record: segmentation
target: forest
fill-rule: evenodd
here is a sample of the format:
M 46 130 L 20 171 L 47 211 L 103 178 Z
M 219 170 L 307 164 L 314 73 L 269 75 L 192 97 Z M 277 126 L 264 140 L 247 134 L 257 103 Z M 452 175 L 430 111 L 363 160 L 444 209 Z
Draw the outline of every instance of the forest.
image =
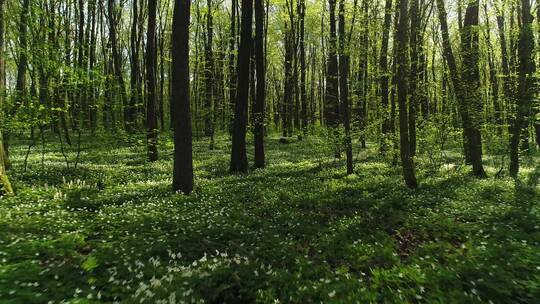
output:
M 540 296 L 540 98 L 540 0 L 0 0 L 0 304 L 79 303 L 538 303 Z

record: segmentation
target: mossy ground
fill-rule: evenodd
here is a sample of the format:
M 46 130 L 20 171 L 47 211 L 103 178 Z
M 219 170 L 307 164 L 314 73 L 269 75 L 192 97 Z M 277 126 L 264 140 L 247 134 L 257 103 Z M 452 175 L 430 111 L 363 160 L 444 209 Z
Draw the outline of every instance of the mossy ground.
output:
M 506 177 L 481 180 L 473 179 L 465 166 L 443 166 L 435 171 L 429 158 L 417 160 L 421 188 L 415 191 L 407 190 L 403 184 L 399 167 L 391 165 L 391 157 L 379 156 L 375 147 L 356 153 L 355 175 L 346 176 L 344 162 L 333 160 L 318 136 L 282 145 L 277 137 L 269 136 L 267 151 L 269 168 L 241 176 L 228 175 L 230 145 L 227 136 L 219 137 L 215 150 L 209 152 L 206 140 L 195 143 L 196 192 L 189 197 L 171 192 L 172 142 L 162 137 L 160 162 L 147 163 L 143 140 L 84 136 L 80 164 L 73 169 L 74 152 L 69 151 L 70 169 L 66 165 L 58 144 L 46 144 L 43 156 L 38 144 L 30 155 L 26 172 L 23 167 L 26 146 L 21 142 L 11 148 L 14 167 L 10 174 L 18 196 L 0 199 L 0 303 L 254 303 L 534 303 L 540 299 L 540 200 L 536 179 L 534 157 L 529 158 L 520 184 Z M 492 176 L 499 170 L 495 166 L 487 168 Z M 488 158 L 486 163 L 496 165 L 497 161 Z M 460 162 L 456 155 L 452 163 Z

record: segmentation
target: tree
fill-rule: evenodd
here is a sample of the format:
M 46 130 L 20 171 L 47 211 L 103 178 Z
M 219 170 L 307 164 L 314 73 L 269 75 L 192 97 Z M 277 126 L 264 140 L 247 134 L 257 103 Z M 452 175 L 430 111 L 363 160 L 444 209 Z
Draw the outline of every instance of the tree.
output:
M 329 6 L 329 16 L 330 30 L 328 42 L 328 51 L 326 79 L 326 96 L 324 113 L 325 115 L 325 121 L 330 128 L 336 128 L 339 124 L 339 98 L 338 69 L 337 46 L 336 21 L 336 0 L 328 0 Z
M 347 174 L 353 174 L 353 158 L 351 134 L 350 112 L 349 89 L 348 85 L 349 65 L 349 61 L 348 46 L 346 46 L 347 41 L 346 37 L 345 22 L 345 0 L 340 0 L 339 5 L 339 60 L 339 69 L 340 77 L 339 82 L 341 107 L 342 109 L 342 115 L 345 132 L 345 144 L 346 160 Z
M 5 81 L 5 70 L 4 47 L 4 6 L 5 0 L 0 0 L 0 111 L 3 109 L 3 105 L 5 89 L 4 85 Z M 4 148 L 3 137 L 1 127 L 0 130 L 0 196 L 4 193 L 9 194 L 14 193 L 10 183 L 6 170 L 4 155 Z M 0 114 L 0 126 L 3 125 L 3 114 L 1 111 Z
M 126 110 L 125 104 L 127 100 L 127 97 L 124 78 L 122 70 L 122 58 L 120 49 L 118 45 L 118 35 L 117 31 L 118 17 L 117 8 L 114 0 L 108 0 L 108 8 L 109 30 L 111 46 L 112 56 L 112 60 L 114 75 L 115 85 L 117 85 L 120 92 L 120 102 L 123 107 L 124 105 L 124 119 L 125 129 L 129 131 L 133 128 L 130 124 L 130 120 L 128 112 Z M 117 126 L 113 126 L 114 129 Z
M 128 131 L 132 131 L 136 126 L 136 113 L 141 103 L 142 96 L 141 87 L 142 87 L 141 80 L 141 72 L 139 50 L 141 42 L 141 24 L 139 9 L 139 0 L 133 0 L 132 9 L 132 21 L 130 33 L 130 58 L 131 72 L 130 83 L 131 87 L 130 89 L 131 93 L 129 101 L 129 103 L 124 106 L 125 118 L 126 122 L 125 123 L 128 128 Z
M 171 69 L 172 75 L 171 98 L 171 117 L 173 117 L 174 141 L 174 155 L 173 190 L 182 192 L 188 194 L 192 192 L 194 186 L 193 167 L 192 144 L 192 133 L 190 109 L 190 87 L 189 64 L 189 35 L 190 13 L 191 0 L 175 0 L 173 19 L 173 30 L 171 39 L 172 47 L 172 64 Z
M 462 45 L 461 49 L 462 53 L 462 85 L 454 88 L 463 88 L 455 90 L 463 92 L 461 110 L 466 117 L 463 120 L 468 158 L 473 167 L 473 174 L 478 177 L 482 178 L 486 177 L 482 162 L 482 141 L 480 128 L 482 123 L 482 118 L 483 106 L 480 91 L 479 54 L 479 0 L 473 0 L 468 4 L 463 25 L 461 41 Z
M 397 39 L 396 61 L 397 67 L 397 95 L 399 111 L 400 143 L 400 153 L 404 178 L 406 184 L 409 188 L 414 189 L 418 186 L 415 174 L 415 169 L 413 160 L 410 151 L 408 115 L 407 101 L 408 97 L 408 82 L 407 78 L 408 70 L 408 0 L 399 0 L 399 20 L 396 39 Z
M 438 16 L 441 29 L 443 50 L 443 55 L 446 61 L 457 100 L 463 128 L 464 140 L 464 153 L 467 160 L 473 165 L 473 174 L 478 177 L 482 178 L 486 176 L 482 163 L 482 147 L 480 130 L 478 128 L 478 120 L 475 125 L 471 116 L 468 102 L 479 102 L 472 99 L 479 98 L 477 93 L 478 85 L 476 81 L 478 72 L 477 59 L 474 48 L 478 48 L 477 39 L 477 30 L 474 24 L 478 25 L 478 3 L 474 1 L 470 3 L 466 15 L 466 24 L 461 32 L 466 33 L 461 39 L 465 41 L 462 46 L 462 51 L 465 56 L 463 65 L 466 67 L 463 72 L 463 76 L 459 74 L 456 62 L 450 41 L 447 20 L 447 16 L 444 4 L 444 0 L 437 0 Z M 462 77 L 467 77 L 471 84 L 464 84 Z
M 255 44 L 256 74 L 256 98 L 254 108 L 254 130 L 255 152 L 255 168 L 265 168 L 265 163 L 264 134 L 265 118 L 266 83 L 266 74 L 264 44 L 264 7 L 263 0 L 255 0 Z
M 416 136 L 416 115 L 419 96 L 418 91 L 419 74 L 420 70 L 419 63 L 419 46 L 418 41 L 421 24 L 419 8 L 419 0 L 412 0 L 410 7 L 410 42 L 409 46 L 410 52 L 410 74 L 408 83 L 410 96 L 408 108 L 409 139 L 410 153 L 413 157 L 416 153 L 417 140 Z
M 385 13 L 382 37 L 381 48 L 381 52 L 379 61 L 379 65 L 381 74 L 380 79 L 380 86 L 381 102 L 383 119 L 382 126 L 382 131 L 383 135 L 390 133 L 391 128 L 390 124 L 389 113 L 389 83 L 388 56 L 389 34 L 390 31 L 392 15 L 392 0 L 385 0 Z
M 252 39 L 253 0 L 242 0 L 241 15 L 241 32 L 240 45 L 238 54 L 237 83 L 237 96 L 235 106 L 234 123 L 233 127 L 231 159 L 230 168 L 230 173 L 247 173 L 248 169 L 246 146 L 246 140 L 249 93 L 249 75 Z
M 531 109 L 531 101 L 533 100 L 535 92 L 535 82 L 534 75 L 536 71 L 535 63 L 532 54 L 534 50 L 534 39 L 530 0 L 521 0 L 521 27 L 519 37 L 518 56 L 519 54 L 519 66 L 516 114 L 511 127 L 510 154 L 510 173 L 512 177 L 517 177 L 519 170 L 519 145 L 522 138 L 522 130 L 528 125 L 528 114 Z
M 156 43 L 156 26 L 157 4 L 157 0 L 148 0 L 148 15 L 146 63 L 146 69 L 147 75 L 146 79 L 147 83 L 146 87 L 147 91 L 146 124 L 147 130 L 147 136 L 148 158 L 151 162 L 158 160 L 158 152 L 157 143 L 158 137 L 156 107 L 156 99 L 157 95 L 156 86 L 157 82 L 156 77 L 156 64 L 157 60 Z
M 204 121 L 204 135 L 210 137 L 211 141 L 210 148 L 213 149 L 214 133 L 214 80 L 214 65 L 213 42 L 214 31 L 213 18 L 213 11 L 212 0 L 207 0 L 206 25 L 206 31 L 204 47 L 204 56 L 205 67 L 204 72 L 205 88 Z

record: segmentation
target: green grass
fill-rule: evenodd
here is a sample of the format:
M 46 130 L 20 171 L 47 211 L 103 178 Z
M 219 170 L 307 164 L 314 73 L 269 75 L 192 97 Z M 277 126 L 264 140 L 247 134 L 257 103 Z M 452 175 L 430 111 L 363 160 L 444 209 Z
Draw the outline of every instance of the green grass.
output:
M 392 303 L 534 303 L 540 299 L 540 198 L 534 172 L 534 157 L 530 157 L 521 184 L 508 178 L 477 180 L 471 177 L 464 166 L 444 166 L 445 170 L 435 170 L 427 159 L 417 160 L 421 187 L 414 192 L 403 187 L 400 168 L 391 165 L 391 160 L 377 155 L 375 147 L 356 153 L 355 175 L 346 176 L 343 162 L 329 158 L 322 139 L 316 137 L 281 145 L 276 136 L 268 139 L 268 169 L 241 176 L 228 175 L 229 139 L 221 136 L 214 151 L 208 151 L 208 141 L 195 143 L 196 191 L 191 197 L 171 193 L 172 142 L 161 140 L 161 161 L 151 164 L 146 162 L 143 140 L 84 136 L 80 166 L 67 168 L 58 144 L 47 144 L 42 158 L 39 145 L 31 152 L 26 173 L 23 166 L 26 147 L 23 141 L 12 147 L 13 169 L 10 174 L 18 196 L 0 199 L 0 303 Z M 448 159 L 459 161 L 456 151 L 450 152 Z M 71 147 L 67 157 L 73 162 L 74 154 Z M 492 177 L 498 168 L 488 167 Z

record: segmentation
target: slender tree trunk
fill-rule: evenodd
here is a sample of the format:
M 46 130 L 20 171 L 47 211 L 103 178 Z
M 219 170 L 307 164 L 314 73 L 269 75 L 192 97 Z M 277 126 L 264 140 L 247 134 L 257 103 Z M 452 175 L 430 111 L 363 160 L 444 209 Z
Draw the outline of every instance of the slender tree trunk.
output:
M 255 44 L 256 72 L 257 81 L 256 82 L 256 98 L 254 108 L 254 129 L 255 151 L 255 168 L 265 168 L 265 162 L 264 136 L 265 114 L 266 84 L 266 74 L 264 46 L 264 5 L 263 0 L 255 0 Z
M 207 0 L 206 25 L 205 54 L 205 70 L 204 74 L 205 82 L 205 92 L 204 115 L 204 130 L 205 136 L 210 137 L 212 143 L 214 134 L 214 128 L 213 124 L 214 120 L 214 80 L 214 65 L 213 42 L 213 21 L 212 10 L 213 12 L 212 0 Z M 210 148 L 213 148 L 211 143 Z
M 130 97 L 125 106 L 124 110 L 125 120 L 125 124 L 128 132 L 133 132 L 136 128 L 136 114 L 138 106 L 141 102 L 140 86 L 141 87 L 140 79 L 141 67 L 140 69 L 139 53 L 140 43 L 138 26 L 139 27 L 139 0 L 133 0 L 132 13 L 132 20 L 130 36 L 130 63 L 131 67 L 130 88 Z
M 171 116 L 173 121 L 174 137 L 174 157 L 173 190 L 182 192 L 189 195 L 193 190 L 194 184 L 193 167 L 192 144 L 192 134 L 190 108 L 190 85 L 189 62 L 189 35 L 190 13 L 191 0 L 175 0 L 173 19 L 173 27 L 171 40 L 172 46 L 172 63 L 171 110 Z
M 382 128 L 383 136 L 389 133 L 391 128 L 390 124 L 389 113 L 389 83 L 388 56 L 389 34 L 391 25 L 392 13 L 392 0 L 385 0 L 385 16 L 382 37 L 380 59 L 379 64 L 381 76 L 380 79 L 380 85 L 381 103 L 383 119 Z
M 251 54 L 252 38 L 253 1 L 254 0 L 242 0 L 241 34 L 241 38 L 238 56 L 237 97 L 235 107 L 235 114 L 232 141 L 232 145 L 230 169 L 230 173 L 247 173 L 248 167 L 246 147 L 246 140 L 249 93 L 249 71 Z
M 24 97 L 26 90 L 26 75 L 28 63 L 28 44 L 27 39 L 29 10 L 30 0 L 23 0 L 22 5 L 21 13 L 19 21 L 19 45 L 18 49 L 20 50 L 19 59 L 17 70 L 16 82 L 15 91 L 16 96 L 15 101 L 15 107 L 13 113 L 15 113 L 18 109 L 24 102 Z
M 350 112 L 349 89 L 348 85 L 349 63 L 348 47 L 346 46 L 345 15 L 345 0 L 340 0 L 339 5 L 339 58 L 340 80 L 339 84 L 340 88 L 340 96 L 344 127 L 345 131 L 345 148 L 346 156 L 347 174 L 353 174 L 353 156 L 351 134 Z
M 147 133 L 148 160 L 153 162 L 158 160 L 158 150 L 157 146 L 158 134 L 156 110 L 156 99 L 157 95 L 156 86 L 156 63 L 157 59 L 156 44 L 156 26 L 157 4 L 157 0 L 148 0 L 148 18 L 146 54 L 146 76 L 147 86 L 146 84 L 147 94 L 146 121 Z
M 303 130 L 304 134 L 307 134 L 308 122 L 308 106 L 307 102 L 306 81 L 306 75 L 307 71 L 306 62 L 305 37 L 305 12 L 306 8 L 305 4 L 305 0 L 299 0 L 298 4 L 299 20 L 299 49 L 300 71 L 300 85 L 301 123 Z
M 229 43 L 229 109 L 231 113 L 230 118 L 229 132 L 232 136 L 234 118 L 233 114 L 235 108 L 234 104 L 236 99 L 236 81 L 237 83 L 236 75 L 236 58 L 235 54 L 237 37 L 236 20 L 237 0 L 232 0 L 231 9 L 231 21 Z
M 408 114 L 407 112 L 408 86 L 407 82 L 408 68 L 408 0 L 399 0 L 399 21 L 397 33 L 397 56 L 396 60 L 397 68 L 397 95 L 399 110 L 400 142 L 400 152 L 404 179 L 406 184 L 409 188 L 414 189 L 418 186 L 415 174 L 415 169 L 413 159 L 410 153 Z
M 338 70 L 337 47 L 336 20 L 336 0 L 328 0 L 329 6 L 329 16 L 330 30 L 328 44 L 328 52 L 326 82 L 326 99 L 324 112 L 325 116 L 325 121 L 328 127 L 335 128 L 339 125 L 339 99 Z
M 410 51 L 410 67 L 409 88 L 410 98 L 408 106 L 409 143 L 411 156 L 416 155 L 416 146 L 417 142 L 416 137 L 416 116 L 418 105 L 419 97 L 418 83 L 420 79 L 419 76 L 420 71 L 419 52 L 420 45 L 418 45 L 418 41 L 420 33 L 420 28 L 421 24 L 419 8 L 419 0 L 412 0 L 410 7 L 410 43 L 409 47 Z
M 112 60 L 114 72 L 115 83 L 119 88 L 115 91 L 119 91 L 120 95 L 120 100 L 121 104 L 124 108 L 124 126 L 126 130 L 130 130 L 131 126 L 125 123 L 130 121 L 130 117 L 125 110 L 129 107 L 126 103 L 127 101 L 127 97 L 124 79 L 122 69 L 122 62 L 121 53 L 118 46 L 117 25 L 117 10 L 115 0 L 108 0 L 109 28 L 109 33 L 111 44 L 112 56 Z M 113 125 L 113 129 L 117 127 Z M 113 120 L 113 124 L 115 123 Z M 113 111 L 115 110 L 111 109 Z
M 287 29 L 287 25 L 285 25 L 285 59 L 284 66 L 285 72 L 284 83 L 284 93 L 282 101 L 282 109 L 281 113 L 283 130 L 282 131 L 284 137 L 292 136 L 293 131 L 292 128 L 292 115 L 291 111 L 293 99 L 293 71 L 292 73 L 293 65 L 293 38 L 292 31 Z

